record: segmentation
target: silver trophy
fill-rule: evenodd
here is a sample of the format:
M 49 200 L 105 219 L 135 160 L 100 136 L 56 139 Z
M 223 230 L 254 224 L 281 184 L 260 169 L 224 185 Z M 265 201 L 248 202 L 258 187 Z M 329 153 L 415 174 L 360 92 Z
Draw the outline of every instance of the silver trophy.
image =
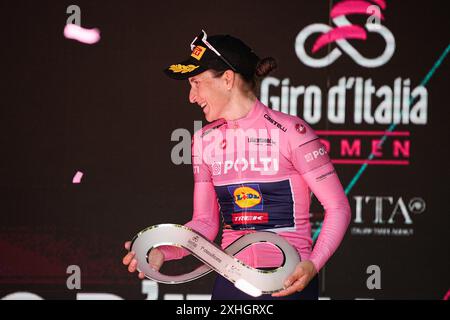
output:
M 174 224 L 161 224 L 145 228 L 133 238 L 130 249 L 136 253 L 135 257 L 138 262 L 137 270 L 144 273 L 147 278 L 161 283 L 172 284 L 184 283 L 200 278 L 213 270 L 232 282 L 238 289 L 254 297 L 283 290 L 283 284 L 287 277 L 292 274 L 300 261 L 300 257 L 296 249 L 282 237 L 272 232 L 262 231 L 252 233 L 242 236 L 223 250 L 219 246 L 192 229 L 185 226 Z M 148 260 L 148 255 L 152 249 L 164 245 L 170 245 L 185 248 L 205 264 L 190 272 L 182 275 L 171 276 L 163 274 L 150 267 Z M 283 255 L 283 261 L 282 265 L 272 270 L 261 270 L 248 266 L 233 256 L 247 247 L 257 242 L 267 242 L 277 246 Z

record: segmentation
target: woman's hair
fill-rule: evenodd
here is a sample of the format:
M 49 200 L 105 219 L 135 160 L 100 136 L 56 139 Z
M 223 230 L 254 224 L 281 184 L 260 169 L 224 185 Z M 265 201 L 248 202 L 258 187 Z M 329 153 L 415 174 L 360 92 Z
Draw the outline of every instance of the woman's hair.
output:
M 239 74 L 242 78 L 247 86 L 246 91 L 250 91 L 256 96 L 258 96 L 258 93 L 262 79 L 267 75 L 273 70 L 277 68 L 277 64 L 276 60 L 272 57 L 267 57 L 258 61 L 255 70 L 253 74 Z M 220 77 L 224 74 L 225 70 L 222 71 L 212 70 L 214 77 Z
M 267 57 L 260 60 L 259 61 L 256 67 L 255 73 L 251 77 L 245 78 L 247 77 L 243 76 L 244 80 L 250 87 L 250 88 L 257 97 L 257 93 L 259 90 L 262 79 L 266 76 L 273 70 L 277 68 L 277 64 L 276 60 L 272 57 Z

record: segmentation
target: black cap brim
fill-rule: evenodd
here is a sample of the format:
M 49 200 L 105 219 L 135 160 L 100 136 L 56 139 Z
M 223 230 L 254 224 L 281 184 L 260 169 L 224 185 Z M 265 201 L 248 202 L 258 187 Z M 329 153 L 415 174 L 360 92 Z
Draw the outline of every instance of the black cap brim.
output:
M 199 74 L 207 70 L 208 68 L 199 64 L 199 61 L 191 58 L 177 64 L 173 64 L 164 70 L 164 73 L 171 78 L 177 80 L 184 80 Z

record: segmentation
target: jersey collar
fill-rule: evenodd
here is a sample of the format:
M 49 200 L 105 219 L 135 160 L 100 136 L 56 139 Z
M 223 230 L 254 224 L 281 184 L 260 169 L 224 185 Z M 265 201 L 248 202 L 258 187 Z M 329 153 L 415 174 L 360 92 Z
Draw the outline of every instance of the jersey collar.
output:
M 226 121 L 228 127 L 233 129 L 237 129 L 239 128 L 244 129 L 251 128 L 254 123 L 259 117 L 263 111 L 263 105 L 257 98 L 255 102 L 255 103 L 250 111 L 245 117 L 235 120 L 230 120 Z

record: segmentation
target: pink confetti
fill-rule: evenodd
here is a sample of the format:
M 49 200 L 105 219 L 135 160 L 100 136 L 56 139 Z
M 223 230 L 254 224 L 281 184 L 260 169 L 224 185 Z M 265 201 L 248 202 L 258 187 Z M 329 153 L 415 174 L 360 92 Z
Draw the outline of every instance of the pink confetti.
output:
M 64 29 L 64 35 L 66 38 L 76 40 L 82 43 L 89 44 L 93 44 L 99 41 L 100 39 L 100 32 L 97 28 L 91 29 L 86 29 L 74 24 L 66 24 L 65 28 Z
M 73 178 L 72 182 L 73 184 L 77 184 L 81 182 L 81 179 L 83 175 L 83 173 L 79 171 L 77 171 L 77 172 Z
M 443 299 L 444 300 L 449 300 L 450 296 L 450 289 L 449 289 Z

